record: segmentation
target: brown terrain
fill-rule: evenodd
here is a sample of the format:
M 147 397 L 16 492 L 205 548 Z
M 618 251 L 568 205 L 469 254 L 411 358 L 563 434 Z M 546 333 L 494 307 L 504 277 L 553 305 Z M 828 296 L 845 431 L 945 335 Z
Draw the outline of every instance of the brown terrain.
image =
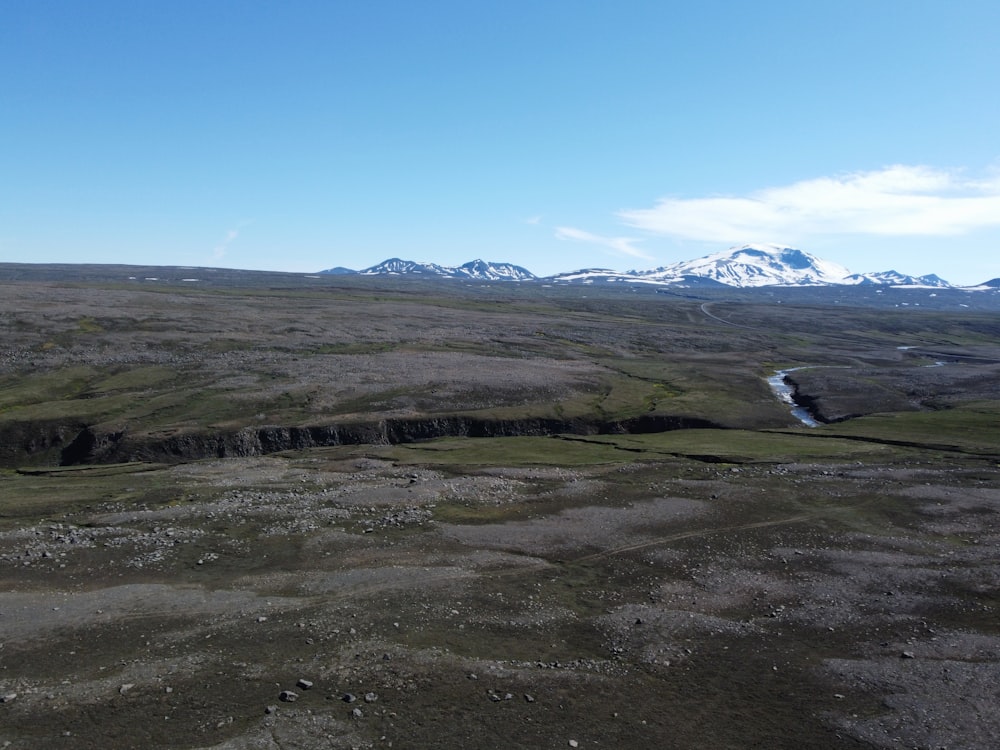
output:
M 0 267 L 0 748 L 617 748 L 996 748 L 1000 741 L 1000 326 L 995 309 L 968 309 L 940 294 L 927 309 L 874 307 L 863 300 L 832 303 L 709 291 L 697 299 L 640 291 L 298 277 L 207 270 Z M 822 426 L 802 427 L 765 382 L 776 370 L 795 368 L 788 380 Z

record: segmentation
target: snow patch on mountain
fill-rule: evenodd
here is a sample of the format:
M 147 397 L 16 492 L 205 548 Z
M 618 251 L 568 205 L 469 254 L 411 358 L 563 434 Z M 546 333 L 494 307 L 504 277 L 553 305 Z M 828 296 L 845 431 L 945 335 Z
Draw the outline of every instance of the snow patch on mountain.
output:
M 522 267 L 509 263 L 488 262 L 478 259 L 466 263 L 453 270 L 457 273 L 467 278 L 481 280 L 530 280 L 536 278 L 534 274 Z
M 376 275 L 419 276 L 488 281 L 512 281 L 530 280 L 536 278 L 530 271 L 514 264 L 489 262 L 477 259 L 456 267 L 444 266 L 434 263 L 418 262 L 396 258 L 392 258 L 370 267 L 355 272 L 340 267 L 319 272 L 323 274 L 333 274 L 354 273 L 360 275 Z
M 665 277 L 694 276 L 711 279 L 731 286 L 742 287 L 773 286 L 801 286 L 824 285 L 841 283 L 850 272 L 842 266 L 819 258 L 801 250 L 775 245 L 765 245 L 751 244 L 727 250 L 690 261 L 680 263 L 650 272 L 649 276 Z
M 948 288 L 952 285 L 934 274 L 930 274 L 916 277 L 891 270 L 890 271 L 858 274 L 852 274 L 846 277 L 842 283 L 865 285 L 885 285 L 924 288 Z
M 863 285 L 915 288 L 951 288 L 948 282 L 933 274 L 916 277 L 892 271 L 857 274 L 840 265 L 795 248 L 770 244 L 748 244 L 687 261 L 648 270 L 617 271 L 610 269 L 585 269 L 539 278 L 523 267 L 508 263 L 489 262 L 477 259 L 456 267 L 391 258 L 377 265 L 355 272 L 338 267 L 320 273 L 356 273 L 362 275 L 387 275 L 429 277 L 481 281 L 522 281 L 541 280 L 549 283 L 570 284 L 645 284 L 686 288 L 723 285 L 733 287 Z
M 642 281 L 634 276 L 634 272 L 623 272 L 610 269 L 580 269 L 575 271 L 562 273 L 551 276 L 545 277 L 545 281 L 567 283 L 592 283 L 599 282 L 603 283 L 620 281 L 629 282 Z

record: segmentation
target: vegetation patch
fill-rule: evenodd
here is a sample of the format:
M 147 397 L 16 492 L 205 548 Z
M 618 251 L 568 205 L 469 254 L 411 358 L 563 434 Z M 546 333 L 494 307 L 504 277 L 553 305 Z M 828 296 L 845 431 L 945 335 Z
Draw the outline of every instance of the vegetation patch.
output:
M 997 428 L 1000 423 L 1000 401 L 987 401 L 966 404 L 936 411 L 906 412 L 865 416 L 821 428 L 822 434 L 921 446 L 931 449 L 942 449 L 988 456 L 996 456 L 1000 447 Z

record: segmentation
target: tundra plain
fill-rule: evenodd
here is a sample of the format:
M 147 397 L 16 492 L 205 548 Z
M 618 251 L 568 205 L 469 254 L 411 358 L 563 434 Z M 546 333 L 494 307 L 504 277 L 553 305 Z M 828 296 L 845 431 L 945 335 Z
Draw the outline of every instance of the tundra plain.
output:
M 662 294 L 650 289 L 316 277 L 197 269 L 0 266 L 0 745 L 12 748 L 616 748 L 995 748 L 1000 736 L 1000 305 L 995 292 L 904 290 L 716 290 Z M 788 370 L 798 401 L 824 424 L 802 427 L 766 383 L 776 370 Z

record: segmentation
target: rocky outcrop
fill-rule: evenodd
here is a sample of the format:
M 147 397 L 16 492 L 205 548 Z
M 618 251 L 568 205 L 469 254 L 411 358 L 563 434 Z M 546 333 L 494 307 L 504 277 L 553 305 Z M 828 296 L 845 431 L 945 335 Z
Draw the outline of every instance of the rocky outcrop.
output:
M 579 419 L 530 418 L 520 419 L 489 419 L 465 416 L 453 416 L 404 419 L 387 419 L 370 422 L 294 427 L 273 426 L 251 427 L 219 432 L 193 431 L 160 436 L 124 432 L 100 432 L 85 426 L 62 450 L 59 462 L 63 465 L 136 461 L 174 462 L 213 457 L 242 457 L 315 447 L 366 444 L 399 444 L 444 437 L 490 437 L 648 433 L 690 428 L 717 428 L 721 426 L 706 420 L 675 416 L 645 415 L 637 418 L 607 422 Z
M 79 437 L 80 433 L 86 429 L 82 423 L 51 420 L 41 421 L 9 422 L 0 427 L 0 466 L 17 466 L 24 463 L 51 462 L 59 462 L 60 454 Z

